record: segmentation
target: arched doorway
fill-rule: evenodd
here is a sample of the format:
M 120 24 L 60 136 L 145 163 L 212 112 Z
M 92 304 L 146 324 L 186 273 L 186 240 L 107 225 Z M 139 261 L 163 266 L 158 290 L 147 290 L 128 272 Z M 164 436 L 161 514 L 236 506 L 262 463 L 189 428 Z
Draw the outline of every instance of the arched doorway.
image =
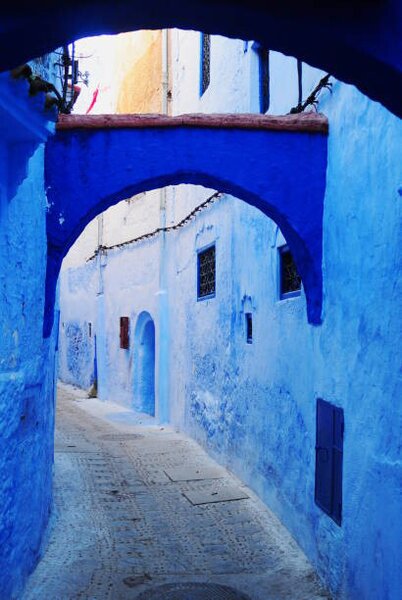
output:
M 151 316 L 148 312 L 144 311 L 139 316 L 137 320 L 134 337 L 134 407 L 135 409 L 153 416 L 155 415 L 155 327 L 154 322 Z

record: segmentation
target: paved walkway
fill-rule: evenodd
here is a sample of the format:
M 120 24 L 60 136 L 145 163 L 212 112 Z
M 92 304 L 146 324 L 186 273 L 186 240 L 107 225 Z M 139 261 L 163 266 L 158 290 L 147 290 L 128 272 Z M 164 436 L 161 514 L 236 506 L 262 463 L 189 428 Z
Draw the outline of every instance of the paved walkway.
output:
M 247 598 L 253 600 L 321 600 L 328 597 L 318 584 L 309 563 L 288 533 L 247 487 L 209 458 L 195 442 L 170 428 L 162 428 L 115 405 L 85 398 L 81 392 L 62 385 L 59 389 L 55 460 L 55 515 L 45 556 L 30 579 L 23 600 L 132 600 L 231 600 Z M 244 499 L 218 501 L 227 498 L 240 496 Z

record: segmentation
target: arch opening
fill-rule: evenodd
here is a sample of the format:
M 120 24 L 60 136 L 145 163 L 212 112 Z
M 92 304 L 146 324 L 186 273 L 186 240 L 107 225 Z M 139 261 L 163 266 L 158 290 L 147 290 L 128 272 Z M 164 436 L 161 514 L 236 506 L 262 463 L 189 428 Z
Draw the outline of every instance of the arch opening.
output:
M 222 302 L 223 293 L 234 303 L 232 309 L 222 315 L 226 323 L 229 316 L 239 319 L 238 328 L 243 331 L 244 313 L 254 313 L 253 293 L 249 290 L 255 287 L 266 310 L 286 312 L 296 309 L 301 323 L 308 327 L 305 313 L 309 303 L 304 279 L 293 302 L 282 294 L 281 252 L 291 246 L 285 232 L 262 211 L 237 197 L 200 186 L 185 184 L 158 189 L 124 200 L 108 209 L 91 222 L 66 256 L 59 279 L 60 304 L 63 326 L 59 336 L 65 339 L 67 328 L 81 326 L 82 338 L 93 337 L 87 341 L 87 351 L 80 364 L 85 372 L 79 381 L 93 380 L 95 364 L 97 393 L 102 400 L 114 395 L 124 404 L 132 406 L 136 411 L 155 416 L 163 423 L 169 420 L 169 390 L 164 388 L 171 374 L 165 368 L 169 360 L 171 332 L 184 326 L 182 319 L 192 308 L 206 293 L 200 293 L 201 264 L 200 256 L 205 249 L 214 247 L 213 286 L 216 306 Z M 246 289 L 228 289 L 228 282 L 237 280 L 236 262 L 233 253 L 240 240 L 249 236 L 259 239 L 252 262 L 261 273 L 259 284 L 250 281 Z M 71 383 L 75 376 L 65 344 L 62 340 L 59 364 L 60 381 Z M 185 294 L 173 299 L 183 281 L 181 271 L 187 272 Z M 244 260 L 238 249 L 239 260 Z M 166 205 L 160 207 L 163 197 Z
M 241 289 L 229 294 L 226 282 L 237 277 L 231 249 L 232 243 L 248 235 L 261 239 L 254 260 L 261 270 L 260 294 L 273 311 L 276 304 L 283 313 L 297 305 L 301 322 L 306 321 L 307 291 L 303 280 L 300 293 L 301 300 L 280 309 L 280 256 L 284 246 L 291 246 L 285 232 L 261 210 L 240 198 L 200 186 L 185 184 L 158 189 L 123 200 L 99 215 L 88 226 L 65 258 L 59 281 L 61 320 L 60 338 L 65 338 L 69 329 L 79 327 L 86 345 L 81 347 L 82 359 L 79 364 L 83 374 L 77 379 L 64 341 L 60 342 L 59 377 L 65 383 L 77 383 L 85 388 L 95 379 L 99 398 L 103 400 L 114 394 L 124 404 L 133 406 L 136 411 L 155 416 L 162 422 L 169 421 L 168 391 L 163 388 L 170 375 L 164 371 L 169 353 L 169 333 L 164 330 L 170 320 L 167 314 L 173 310 L 182 311 L 175 302 L 171 303 L 171 292 L 181 279 L 182 267 L 176 264 L 177 257 L 182 254 L 182 241 L 194 237 L 194 243 L 186 247 L 183 256 L 192 280 L 190 289 L 185 290 L 190 303 L 199 300 L 200 252 L 212 246 L 216 247 L 216 262 L 213 270 L 219 303 L 224 289 L 239 305 L 232 313 L 254 312 L 252 295 L 247 294 L 246 309 Z M 228 277 L 225 273 L 228 264 L 234 272 Z M 230 216 L 228 221 L 218 222 L 225 214 Z M 163 210 L 160 203 L 163 196 L 167 201 Z M 122 320 L 127 326 L 122 335 Z M 137 218 L 141 215 L 147 215 L 145 220 Z M 240 330 L 244 319 L 240 316 Z
M 135 185 L 127 187 L 100 201 L 86 213 L 75 228 L 62 250 L 49 244 L 48 249 L 48 268 L 46 286 L 50 285 L 51 289 L 45 291 L 54 295 L 57 283 L 58 274 L 64 257 L 88 224 L 104 211 L 130 197 L 154 190 L 160 189 L 166 186 L 185 184 L 199 185 L 207 189 L 217 189 L 221 192 L 235 197 L 256 208 L 277 224 L 286 239 L 298 268 L 306 292 L 308 321 L 313 324 L 319 324 L 321 320 L 322 295 L 321 262 L 314 253 L 320 250 L 321 238 L 312 238 L 313 246 L 309 245 L 295 226 L 293 226 L 286 214 L 282 213 L 264 199 L 236 185 L 205 173 L 196 173 L 182 172 L 160 176 L 157 180 L 145 181 Z M 52 314 L 45 313 L 45 326 L 49 317 L 53 319 L 53 307 Z M 44 311 L 48 309 L 47 302 Z M 51 326 L 47 330 L 50 334 Z M 317 296 L 314 289 L 318 291 Z
M 289 245 L 304 283 L 307 301 L 308 321 L 313 324 L 321 323 L 322 291 L 322 220 L 326 178 L 327 152 L 327 135 L 322 129 L 312 134 L 304 129 L 297 131 L 249 130 L 231 125 L 222 128 L 201 126 L 148 127 L 61 131 L 48 143 L 46 151 L 46 176 L 50 209 L 47 216 L 48 258 L 46 309 L 44 335 L 49 336 L 52 324 L 55 287 L 62 260 L 69 248 L 90 220 L 104 210 L 125 198 L 147 191 L 171 185 L 186 184 L 200 185 L 232 195 L 259 209 L 280 227 Z M 65 163 L 71 165 L 67 173 L 64 168 Z

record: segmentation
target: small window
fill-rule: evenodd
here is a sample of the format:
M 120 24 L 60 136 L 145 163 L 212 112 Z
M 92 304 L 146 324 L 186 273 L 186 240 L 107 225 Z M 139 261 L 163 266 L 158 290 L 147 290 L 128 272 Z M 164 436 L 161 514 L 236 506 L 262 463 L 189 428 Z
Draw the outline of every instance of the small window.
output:
M 297 60 L 297 70 L 298 90 L 298 106 L 302 108 L 303 98 L 303 91 L 302 86 L 303 72 L 302 66 L 303 68 L 303 64 L 301 60 Z
M 279 258 L 280 266 L 279 264 L 280 287 L 280 298 L 283 299 L 300 295 L 301 285 L 301 278 L 298 273 L 297 268 L 292 255 L 287 245 L 279 248 Z
M 256 52 L 258 59 L 259 95 L 259 109 L 262 114 L 264 114 L 269 110 L 270 104 L 270 51 L 259 43 L 255 41 L 252 45 L 253 50 Z
M 317 399 L 316 418 L 316 460 L 315 483 L 315 503 L 339 525 L 341 525 L 342 517 L 342 474 L 343 452 L 344 418 L 343 409 L 337 407 L 322 399 Z
M 129 349 L 129 317 L 120 317 L 120 348 L 125 349 Z
M 203 299 L 215 296 L 216 286 L 215 250 L 215 245 L 213 245 L 204 250 L 200 251 L 198 254 L 197 277 L 198 281 L 197 286 L 197 295 L 198 299 Z
M 258 50 L 259 62 L 259 69 L 260 91 L 260 112 L 264 114 L 269 110 L 270 102 L 270 71 L 269 58 L 270 60 L 269 50 L 265 48 L 260 46 Z
M 252 317 L 252 313 L 247 313 L 245 314 L 246 324 L 246 340 L 248 344 L 252 344 L 253 340 L 253 330 Z
M 201 97 L 209 86 L 210 82 L 210 66 L 211 44 L 211 37 L 209 34 L 201 33 L 201 54 L 200 77 L 200 95 Z

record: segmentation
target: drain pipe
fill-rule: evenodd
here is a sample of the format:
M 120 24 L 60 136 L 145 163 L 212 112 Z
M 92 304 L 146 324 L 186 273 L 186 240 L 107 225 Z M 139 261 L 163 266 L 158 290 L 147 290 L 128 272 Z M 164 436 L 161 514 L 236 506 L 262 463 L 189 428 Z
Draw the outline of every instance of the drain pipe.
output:
M 159 226 L 162 230 L 160 237 L 159 276 L 159 352 L 158 379 L 158 402 L 157 415 L 159 423 L 164 423 L 169 421 L 169 371 L 168 365 L 169 355 L 169 312 L 167 270 L 168 264 L 166 232 L 164 230 L 166 227 L 166 213 L 167 191 L 165 187 L 160 190 L 160 224 Z M 168 30 L 163 29 L 161 33 L 162 59 L 162 113 L 168 115 L 168 92 L 169 78 L 168 63 L 169 55 Z
M 97 391 L 99 399 L 104 399 L 108 397 L 107 382 L 106 359 L 106 336 L 105 313 L 104 284 L 104 270 L 107 261 L 107 257 L 101 249 L 103 245 L 104 222 L 103 213 L 97 216 L 98 233 L 98 251 L 97 255 L 98 269 L 98 287 L 96 301 L 96 307 L 97 311 L 96 320 L 96 334 L 94 338 L 96 357 L 95 355 L 96 365 Z
M 169 34 L 167 28 L 162 31 L 162 113 L 166 115 L 168 114 L 168 98 L 169 76 Z

